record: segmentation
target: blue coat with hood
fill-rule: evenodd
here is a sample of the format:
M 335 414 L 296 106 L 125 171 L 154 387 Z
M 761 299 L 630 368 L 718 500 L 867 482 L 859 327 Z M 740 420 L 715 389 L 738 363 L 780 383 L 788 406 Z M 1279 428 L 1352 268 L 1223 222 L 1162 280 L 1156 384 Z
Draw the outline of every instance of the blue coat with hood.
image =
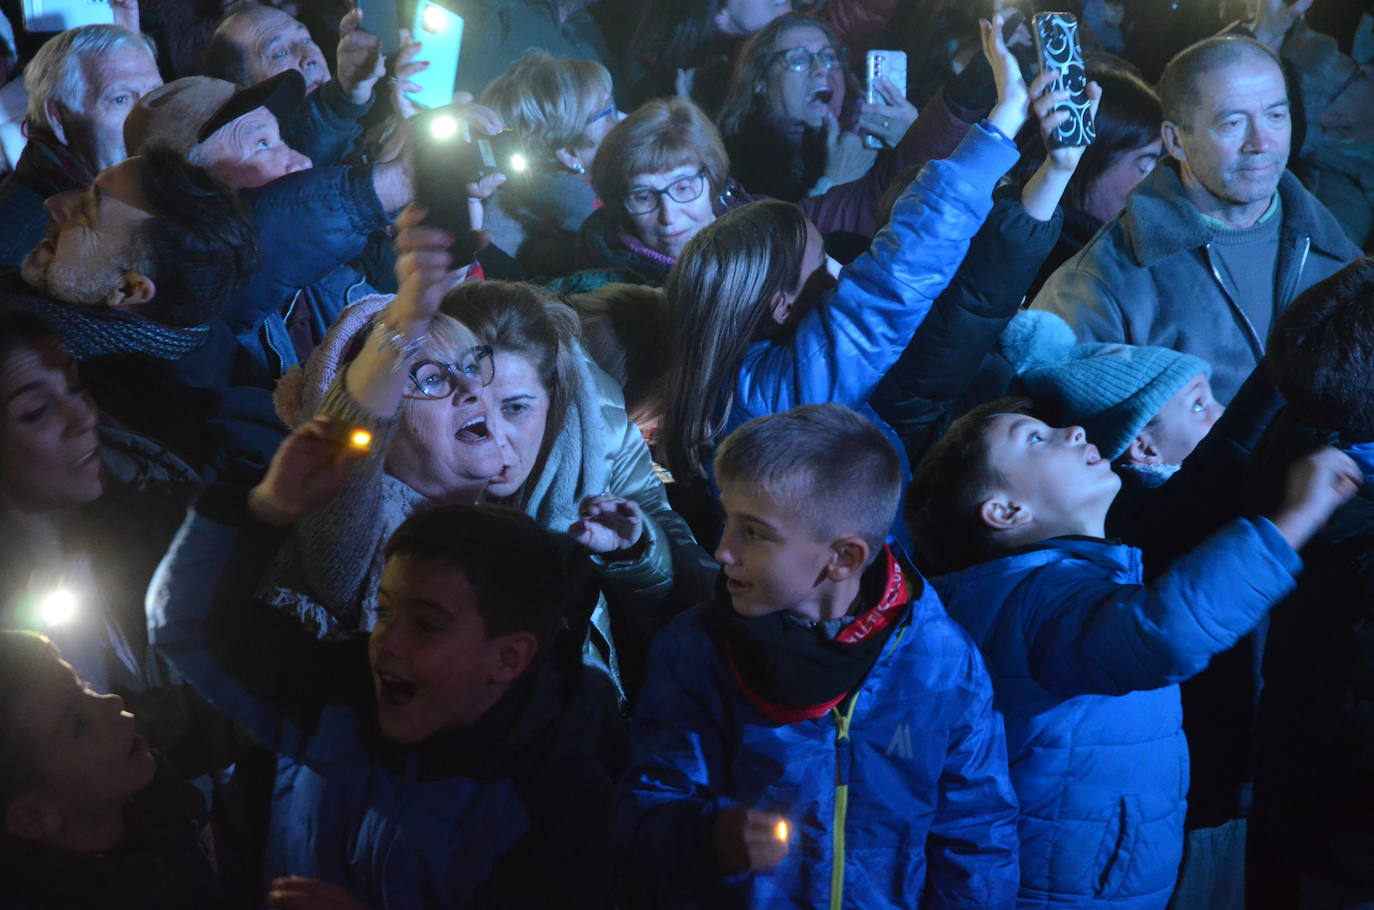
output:
M 617 815 L 618 843 L 667 895 L 657 907 L 854 908 L 1011 908 L 1016 890 L 1016 806 L 1006 774 L 1006 755 L 1001 722 L 992 709 L 992 694 L 981 659 L 965 633 L 947 617 L 935 593 L 914 570 L 906 570 L 913 600 L 857 690 L 820 718 L 780 724 L 766 716 L 737 683 L 724 650 L 722 622 L 709 603 L 685 612 L 653 641 L 649 672 L 631 723 L 631 764 L 621 782 Z M 785 814 L 792 827 L 789 854 L 772 873 L 722 877 L 715 858 L 711 830 L 718 811 L 736 805 Z
M 1138 549 L 1092 538 L 1055 538 L 932 580 L 951 616 L 963 625 L 982 649 L 1005 722 L 1012 779 L 1020 806 L 1021 908 L 1164 908 L 1171 894 L 1182 853 L 1188 762 L 1177 683 L 1202 670 L 1213 655 L 1231 646 L 1294 587 L 1300 559 L 1267 518 L 1235 520 L 1176 561 L 1146 587 Z

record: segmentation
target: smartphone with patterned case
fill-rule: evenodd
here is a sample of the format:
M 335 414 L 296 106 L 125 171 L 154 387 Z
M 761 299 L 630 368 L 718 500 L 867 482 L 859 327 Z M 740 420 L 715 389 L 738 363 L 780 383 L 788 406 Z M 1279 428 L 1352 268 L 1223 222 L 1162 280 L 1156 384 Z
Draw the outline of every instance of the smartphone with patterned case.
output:
M 1089 146 L 1095 137 L 1095 130 L 1087 94 L 1087 77 L 1078 35 L 1078 21 L 1072 14 L 1064 12 L 1041 12 L 1033 17 L 1033 32 L 1041 67 L 1058 70 L 1061 74 L 1049 88 L 1051 92 L 1066 90 L 1070 93 L 1069 100 L 1056 106 L 1056 110 L 1067 110 L 1071 116 L 1049 136 L 1049 143 L 1053 148 Z
M 907 56 L 905 52 L 893 50 L 869 50 L 866 56 L 866 101 L 875 104 L 887 104 L 877 87 L 877 79 L 884 76 L 894 84 L 904 99 L 906 97 L 907 83 Z M 866 134 L 863 140 L 864 146 L 871 149 L 881 149 L 886 147 L 884 141 L 874 134 Z

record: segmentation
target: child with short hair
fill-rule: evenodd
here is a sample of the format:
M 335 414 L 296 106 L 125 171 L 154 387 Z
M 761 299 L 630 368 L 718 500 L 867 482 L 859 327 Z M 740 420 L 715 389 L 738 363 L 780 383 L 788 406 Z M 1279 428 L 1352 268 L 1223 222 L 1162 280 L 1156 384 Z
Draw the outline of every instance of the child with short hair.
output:
M 30 632 L 0 631 L 0 866 L 0 905 L 28 910 L 127 907 L 173 910 L 229 906 L 206 850 L 211 839 L 204 837 L 208 816 L 200 794 L 149 750 L 118 695 L 101 695 L 88 688 L 47 638 Z
M 604 907 L 609 900 L 612 778 L 609 734 L 618 722 L 610 684 L 582 671 L 581 648 L 598 588 L 584 551 L 520 513 L 495 507 L 448 505 L 420 511 L 403 523 L 386 545 L 378 596 L 378 622 L 369 636 L 324 643 L 252 593 L 292 523 L 333 496 L 358 456 L 348 425 L 319 417 L 288 436 L 264 479 L 250 493 L 225 485 L 210 488 L 200 499 L 161 566 L 149 596 L 151 638 L 161 654 L 210 701 L 281 755 L 265 866 L 271 874 L 303 876 L 333 885 L 370 907 L 445 908 Z M 287 878 L 273 887 L 284 906 L 307 885 Z
M 1228 648 L 1291 590 L 1302 563 L 1295 552 L 1355 490 L 1361 478 L 1347 456 L 1323 448 L 1299 460 L 1289 474 L 1284 502 L 1268 518 L 1236 519 L 1143 586 L 1139 550 L 1104 539 L 1104 521 L 1121 482 L 1080 427 L 1052 428 L 1025 412 L 1026 401 L 1002 400 L 978 407 L 956 421 L 919 466 L 909 497 L 915 537 L 942 574 L 932 580 L 951 616 L 965 627 L 982 650 L 1005 721 L 1013 784 L 1021 807 L 1021 906 L 1163 908 L 1170 897 L 1181 858 L 1188 762 L 1177 683 L 1202 670 L 1213 655 Z
M 721 444 L 714 463 L 726 520 L 716 557 L 725 571 L 717 598 L 681 616 L 654 641 L 649 674 L 631 725 L 631 765 L 620 786 L 619 844 L 662 891 L 659 906 L 743 907 L 804 906 L 1010 908 L 1016 889 L 1016 808 L 1008 783 L 1001 721 L 991 709 L 991 690 L 978 653 L 916 571 L 883 543 L 901 487 L 901 461 L 881 430 L 849 408 L 827 403 L 748 421 Z

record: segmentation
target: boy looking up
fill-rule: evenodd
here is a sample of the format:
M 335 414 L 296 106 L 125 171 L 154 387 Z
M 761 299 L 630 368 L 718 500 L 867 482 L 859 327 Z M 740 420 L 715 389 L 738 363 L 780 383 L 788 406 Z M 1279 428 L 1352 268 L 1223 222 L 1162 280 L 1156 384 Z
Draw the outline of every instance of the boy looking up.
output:
M 1175 562 L 1148 586 L 1143 585 L 1139 550 L 1103 539 L 1107 511 L 1121 483 L 1080 427 L 1052 428 L 1024 412 L 1025 401 L 1001 400 L 975 409 L 955 422 L 922 462 L 909 499 L 919 545 L 945 574 L 932 579 L 951 616 L 963 625 L 982 649 L 1005 722 L 1013 782 L 1020 805 L 1021 907 L 1163 908 L 1170 897 L 1181 857 L 1188 767 L 1177 683 L 1204 669 L 1211 656 L 1229 647 L 1292 589 L 1301 563 L 1295 552 L 1358 487 L 1360 475 L 1348 457 L 1329 447 L 1308 454 L 1292 466 L 1283 503 L 1267 518 L 1237 519 Z
M 724 535 L 715 555 L 724 572 L 718 597 L 679 616 L 654 642 L 650 670 L 631 727 L 631 766 L 622 782 L 618 821 L 620 845 L 660 889 L 659 906 L 742 907 L 1011 907 L 1016 883 L 1015 806 L 1008 783 L 1001 722 L 993 712 L 986 673 L 969 639 L 946 617 L 931 589 L 883 542 L 902 486 L 898 456 L 880 431 L 858 414 L 838 404 L 802 407 L 750 421 L 723 442 L 714 465 L 725 516 Z
M 48 639 L 28 632 L 0 631 L 0 864 L 0 905 L 28 910 L 127 907 L 173 910 L 188 907 L 215 908 L 229 906 L 201 843 L 207 815 L 199 793 L 151 753 L 118 695 L 101 695 L 86 687 Z

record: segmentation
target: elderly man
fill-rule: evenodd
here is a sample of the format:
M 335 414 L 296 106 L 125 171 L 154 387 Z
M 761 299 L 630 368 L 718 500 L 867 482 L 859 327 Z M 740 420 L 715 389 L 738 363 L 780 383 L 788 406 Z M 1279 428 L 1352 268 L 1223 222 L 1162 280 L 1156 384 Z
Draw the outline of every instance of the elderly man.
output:
M 1262 357 L 1272 319 L 1300 292 L 1361 255 L 1332 216 L 1285 168 L 1290 152 L 1291 120 L 1285 78 L 1273 53 L 1251 37 L 1227 36 L 1206 39 L 1180 52 L 1166 67 L 1159 86 L 1165 118 L 1161 134 L 1169 156 L 1130 193 L 1124 211 L 1049 278 L 1032 306 L 1063 315 L 1083 340 L 1161 346 L 1196 355 L 1211 363 L 1214 397 L 1226 404 Z
M 303 24 L 277 8 L 250 3 L 238 6 L 219 24 L 206 50 L 205 74 L 244 86 L 252 86 L 287 70 L 299 71 L 305 82 L 307 102 L 298 113 L 282 118 L 282 131 L 289 145 L 323 166 L 341 163 L 363 131 L 358 121 L 372 108 L 374 87 L 386 70 L 378 38 L 360 29 L 362 14 L 353 9 L 340 22 L 340 41 L 336 52 L 337 80 L 332 77 L 322 52 Z
M 238 455 L 270 455 L 284 432 L 264 390 L 232 388 L 229 378 L 235 353 L 234 338 L 215 322 L 225 304 L 252 274 L 259 244 L 233 193 L 202 169 L 189 164 L 170 150 L 157 149 L 102 171 L 88 189 L 56 194 L 46 203 L 52 217 L 43 240 L 24 259 L 17 275 L 12 270 L 0 278 L 4 297 L 43 316 L 58 330 L 101 409 L 139 432 L 160 441 L 209 477 Z
M 57 193 L 88 186 L 98 172 L 126 158 L 122 130 L 125 117 L 140 97 L 162 84 L 149 39 L 119 26 L 95 25 L 68 30 L 50 39 L 40 49 L 24 73 L 29 98 L 26 120 L 29 139 L 12 175 L 0 186 L 0 266 L 15 266 L 26 252 L 40 241 L 48 218 L 42 202 Z
M 128 148 L 140 152 L 160 146 L 170 148 L 237 189 L 261 241 L 262 257 L 250 281 L 228 301 L 221 318 L 240 342 L 235 382 L 270 389 L 289 367 L 304 360 L 345 306 L 375 289 L 351 265 L 389 224 L 389 216 L 412 199 L 413 187 L 402 160 L 363 166 L 312 168 L 310 160 L 292 149 L 280 136 L 277 117 L 298 107 L 306 90 L 300 73 L 291 68 L 247 88 L 204 76 L 177 79 L 143 98 L 125 123 Z M 373 252 L 389 263 L 374 243 Z

